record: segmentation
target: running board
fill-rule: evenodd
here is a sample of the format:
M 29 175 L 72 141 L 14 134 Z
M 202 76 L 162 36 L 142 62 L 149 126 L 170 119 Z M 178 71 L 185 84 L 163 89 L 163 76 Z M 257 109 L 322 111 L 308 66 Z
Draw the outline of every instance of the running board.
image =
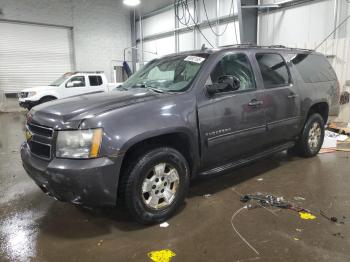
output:
M 278 152 L 280 152 L 290 148 L 294 146 L 296 144 L 293 142 L 289 142 L 269 149 L 256 154 L 251 156 L 247 158 L 241 159 L 215 168 L 205 171 L 199 173 L 199 175 L 208 176 L 206 175 L 211 175 L 219 173 L 233 169 L 250 163 L 255 161 L 266 157 Z

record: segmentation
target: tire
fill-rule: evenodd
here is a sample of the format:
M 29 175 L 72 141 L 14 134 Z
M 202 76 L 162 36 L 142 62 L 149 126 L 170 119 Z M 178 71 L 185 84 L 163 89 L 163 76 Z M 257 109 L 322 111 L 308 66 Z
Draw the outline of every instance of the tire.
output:
M 188 164 L 185 158 L 176 150 L 171 148 L 162 147 L 148 151 L 137 158 L 135 162 L 131 163 L 122 175 L 119 188 L 121 196 L 128 211 L 135 220 L 142 224 L 151 224 L 163 222 L 174 214 L 179 206 L 185 199 L 189 186 L 190 177 Z
M 317 113 L 313 113 L 315 114 L 310 115 L 307 120 L 303 129 L 301 136 L 297 142 L 296 146 L 294 151 L 300 156 L 305 157 L 312 157 L 318 154 L 322 146 L 324 138 L 325 128 L 325 124 L 323 119 L 321 115 Z

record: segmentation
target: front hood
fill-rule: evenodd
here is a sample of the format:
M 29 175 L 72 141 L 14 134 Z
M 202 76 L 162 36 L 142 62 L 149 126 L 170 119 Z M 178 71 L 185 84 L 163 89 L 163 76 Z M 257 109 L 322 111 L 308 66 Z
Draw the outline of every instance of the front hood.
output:
M 27 88 L 20 91 L 23 92 L 36 92 L 44 90 L 56 89 L 58 87 L 56 86 L 35 86 L 37 87 Z
M 82 120 L 93 117 L 104 112 L 123 107 L 133 105 L 133 104 L 154 99 L 162 95 L 148 91 L 142 90 L 144 91 L 113 91 L 108 93 L 90 94 L 72 97 L 53 101 L 34 107 L 29 113 L 28 121 L 33 121 L 39 124 L 44 125 L 57 129 L 74 128 L 72 129 L 78 128 Z

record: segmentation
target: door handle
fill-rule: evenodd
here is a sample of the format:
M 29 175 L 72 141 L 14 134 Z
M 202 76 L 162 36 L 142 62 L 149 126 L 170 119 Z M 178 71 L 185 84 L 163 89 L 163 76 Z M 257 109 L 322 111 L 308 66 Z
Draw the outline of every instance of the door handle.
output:
M 292 95 L 288 95 L 289 100 L 290 99 L 294 99 L 298 97 L 298 95 L 296 94 L 290 94 Z
M 250 106 L 258 106 L 263 104 L 263 101 L 262 100 L 258 100 L 254 99 L 252 100 L 247 104 Z

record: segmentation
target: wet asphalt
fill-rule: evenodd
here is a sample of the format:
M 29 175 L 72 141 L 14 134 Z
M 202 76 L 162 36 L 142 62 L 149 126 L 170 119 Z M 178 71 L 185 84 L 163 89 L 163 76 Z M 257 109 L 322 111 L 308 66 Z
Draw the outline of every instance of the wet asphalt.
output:
M 311 159 L 304 159 L 281 153 L 221 176 L 196 180 L 191 187 L 187 200 L 174 217 L 168 220 L 169 226 L 163 229 L 158 225 L 146 227 L 134 223 L 123 210 L 111 209 L 86 209 L 57 201 L 44 194 L 27 175 L 22 167 L 19 152 L 20 145 L 24 139 L 24 113 L 0 113 L 0 261 L 151 261 L 147 254 L 152 251 L 168 249 L 176 254 L 172 261 L 350 261 L 350 159 L 350 153 L 339 152 L 319 155 Z M 317 218 L 313 220 L 302 220 L 297 212 L 288 210 L 257 208 L 251 210 L 241 209 L 244 204 L 239 201 L 239 195 L 257 192 L 269 193 L 280 196 L 310 210 Z M 345 224 L 331 222 L 320 215 L 320 210 L 331 216 L 335 216 Z M 255 253 L 238 235 L 234 229 L 245 238 L 256 251 Z M 301 197 L 305 199 L 294 200 L 294 197 Z

